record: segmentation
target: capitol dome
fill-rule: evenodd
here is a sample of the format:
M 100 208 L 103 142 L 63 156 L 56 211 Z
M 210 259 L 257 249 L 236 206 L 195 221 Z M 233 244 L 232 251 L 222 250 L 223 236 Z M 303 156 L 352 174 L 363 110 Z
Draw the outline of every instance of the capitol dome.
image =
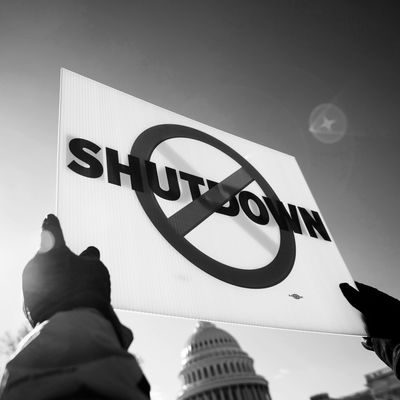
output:
M 177 400 L 271 400 L 267 381 L 261 376 L 256 374 L 253 364 L 253 359 L 244 352 L 234 337 L 227 332 L 218 328 L 212 323 L 203 321 L 198 324 L 194 333 L 188 340 L 182 354 L 182 369 L 179 375 L 182 382 L 182 390 Z

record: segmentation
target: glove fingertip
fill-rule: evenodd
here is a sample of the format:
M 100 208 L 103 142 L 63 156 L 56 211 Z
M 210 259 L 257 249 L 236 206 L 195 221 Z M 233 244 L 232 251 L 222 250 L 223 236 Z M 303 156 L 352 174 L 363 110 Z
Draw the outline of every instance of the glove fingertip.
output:
M 54 248 L 60 248 L 65 246 L 65 241 L 59 219 L 53 214 L 48 214 L 44 220 L 42 224 L 42 233 L 44 236 L 44 238 L 42 234 L 42 244 L 44 248 L 41 252 L 46 252 Z
M 360 305 L 361 307 L 360 300 L 360 294 L 357 290 L 347 283 L 341 283 L 339 286 L 344 296 L 351 305 L 357 309 L 360 310 Z
M 347 289 L 344 289 L 349 286 L 350 286 L 347 282 L 343 282 L 339 284 L 339 286 L 342 291 Z
M 352 296 L 359 293 L 358 292 L 358 291 L 346 282 L 344 282 L 339 284 L 339 287 L 345 297 Z
M 100 253 L 99 249 L 93 246 L 90 246 L 80 254 L 80 256 L 93 258 L 96 259 L 100 259 Z

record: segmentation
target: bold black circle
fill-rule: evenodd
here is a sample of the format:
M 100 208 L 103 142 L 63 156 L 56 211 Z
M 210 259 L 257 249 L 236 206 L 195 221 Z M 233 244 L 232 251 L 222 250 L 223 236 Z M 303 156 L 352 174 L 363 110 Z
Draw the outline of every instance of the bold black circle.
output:
M 293 232 L 280 229 L 280 246 L 276 257 L 268 264 L 263 267 L 252 270 L 239 269 L 219 262 L 205 254 L 195 247 L 183 236 L 179 235 L 169 223 L 168 219 L 159 205 L 154 194 L 147 185 L 146 179 L 144 179 L 144 192 L 136 191 L 138 199 L 147 215 L 154 225 L 169 243 L 186 258 L 200 269 L 218 279 L 230 284 L 241 287 L 259 289 L 273 286 L 283 281 L 290 273 L 294 264 L 296 252 L 295 240 Z M 178 125 L 166 124 L 151 127 L 140 134 L 134 142 L 130 154 L 142 160 L 150 160 L 152 153 L 159 144 L 166 140 L 179 137 L 192 139 L 203 142 L 218 149 L 226 154 L 243 167 L 254 179 L 268 197 L 275 201 L 279 200 L 274 191 L 261 175 L 250 163 L 234 150 L 219 140 L 205 133 L 189 127 Z

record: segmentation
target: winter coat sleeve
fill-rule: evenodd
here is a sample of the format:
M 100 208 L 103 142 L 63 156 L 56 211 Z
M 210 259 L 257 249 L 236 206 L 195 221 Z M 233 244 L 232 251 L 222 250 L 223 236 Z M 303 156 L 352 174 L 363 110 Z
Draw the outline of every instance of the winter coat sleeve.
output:
M 8 363 L 2 380 L 0 400 L 28 399 L 33 400 L 96 398 L 94 399 L 149 400 L 150 387 L 134 356 L 128 352 L 122 347 L 111 322 L 101 314 L 98 310 L 86 308 L 79 308 L 74 310 L 59 312 L 49 319 L 36 326 L 21 343 L 16 352 Z

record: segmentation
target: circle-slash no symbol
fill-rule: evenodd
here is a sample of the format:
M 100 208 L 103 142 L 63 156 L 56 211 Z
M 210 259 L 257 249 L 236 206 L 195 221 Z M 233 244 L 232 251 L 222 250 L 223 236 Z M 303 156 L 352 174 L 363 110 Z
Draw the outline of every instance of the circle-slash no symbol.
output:
M 223 152 L 237 162 L 241 167 L 235 172 L 168 218 L 161 208 L 153 192 L 149 187 L 145 187 L 143 192 L 136 191 L 137 197 L 145 212 L 154 225 L 169 243 L 186 258 L 196 266 L 214 277 L 227 283 L 241 287 L 257 289 L 271 287 L 283 281 L 290 273 L 294 265 L 296 250 L 293 231 L 280 229 L 280 247 L 275 257 L 271 262 L 260 268 L 252 270 L 236 268 L 220 262 L 206 255 L 187 240 L 185 236 L 253 181 L 258 184 L 266 196 L 275 201 L 279 200 L 272 188 L 256 169 L 243 157 L 230 147 L 212 136 L 192 128 L 179 125 L 168 124 L 151 127 L 140 134 L 132 146 L 131 154 L 143 160 L 150 160 L 152 154 L 159 144 L 167 140 L 175 138 L 186 138 L 196 140 L 207 144 Z

